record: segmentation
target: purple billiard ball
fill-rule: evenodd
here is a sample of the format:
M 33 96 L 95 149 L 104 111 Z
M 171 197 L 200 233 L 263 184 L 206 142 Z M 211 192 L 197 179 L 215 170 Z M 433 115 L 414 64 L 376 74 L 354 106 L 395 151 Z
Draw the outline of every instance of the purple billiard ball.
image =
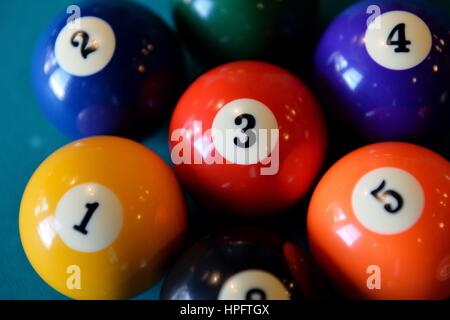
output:
M 338 16 L 325 32 L 318 46 L 315 56 L 315 67 L 318 89 L 324 96 L 324 103 L 330 114 L 366 140 L 416 140 L 438 133 L 449 119 L 450 101 L 450 18 L 445 19 L 442 14 L 428 4 L 406 1 L 365 1 L 354 5 Z

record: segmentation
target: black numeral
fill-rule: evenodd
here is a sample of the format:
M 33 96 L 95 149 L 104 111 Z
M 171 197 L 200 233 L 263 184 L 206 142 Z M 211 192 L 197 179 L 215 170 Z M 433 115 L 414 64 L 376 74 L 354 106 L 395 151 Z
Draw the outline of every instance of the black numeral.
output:
M 87 208 L 87 211 L 83 219 L 79 225 L 74 225 L 73 228 L 83 234 L 87 236 L 88 232 L 86 229 L 87 226 L 95 211 L 99 206 L 99 203 L 97 202 L 94 203 L 88 203 L 84 206 Z
M 406 53 L 410 52 L 410 50 L 407 46 L 411 45 L 411 41 L 407 40 L 406 37 L 406 25 L 403 23 L 399 23 L 401 24 L 396 25 L 391 32 L 388 37 L 386 44 L 390 46 L 397 46 L 397 48 L 395 48 L 395 52 L 398 53 Z M 396 33 L 397 35 L 397 40 L 393 40 L 393 39 Z
M 242 128 L 242 132 L 247 136 L 247 138 L 245 142 L 243 142 L 235 136 L 234 140 L 234 144 L 239 147 L 242 148 L 250 148 L 256 141 L 256 135 L 254 131 L 251 131 L 251 129 L 254 129 L 256 125 L 256 121 L 255 117 L 249 114 L 241 114 L 234 120 L 235 124 L 239 126 L 242 125 L 243 120 L 245 119 L 246 121 L 246 125 Z
M 380 192 L 382 192 L 386 185 L 386 181 L 384 179 L 379 186 L 371 192 L 372 196 L 374 197 L 380 202 L 384 204 L 384 209 L 389 213 L 394 214 L 398 212 L 402 209 L 404 201 L 403 200 L 402 196 L 397 192 L 393 190 L 387 190 L 380 194 Z M 393 207 L 391 203 L 386 203 L 387 201 L 387 197 L 391 197 L 396 201 L 396 205 L 394 206 Z
M 89 42 L 89 34 L 84 31 L 77 31 L 77 32 L 73 34 L 71 39 L 71 43 L 74 47 L 78 47 L 80 45 L 79 40 L 80 37 L 81 39 L 81 43 L 80 52 L 84 59 L 86 59 L 88 55 L 96 51 L 99 48 L 94 44 L 90 44 L 92 45 L 88 46 Z
M 258 288 L 254 288 L 254 289 L 249 290 L 246 295 L 246 300 L 266 300 L 266 293 L 262 290 Z

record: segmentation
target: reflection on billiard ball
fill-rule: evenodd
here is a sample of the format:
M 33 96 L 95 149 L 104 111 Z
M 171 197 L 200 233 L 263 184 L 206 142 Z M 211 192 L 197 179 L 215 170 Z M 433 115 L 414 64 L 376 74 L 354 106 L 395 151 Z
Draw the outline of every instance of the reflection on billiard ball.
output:
M 302 299 L 317 299 L 322 297 L 323 285 L 309 257 L 304 251 L 275 234 L 264 229 L 250 228 L 242 228 L 220 233 L 214 236 L 210 236 L 199 241 L 181 256 L 169 273 L 163 284 L 161 291 L 161 299 L 184 300 L 279 300 Z
M 344 124 L 367 140 L 413 140 L 427 138 L 431 135 L 442 134 L 443 125 L 447 122 L 450 116 L 450 28 L 448 16 L 446 19 L 429 5 L 406 1 L 370 1 L 356 4 L 345 11 L 330 25 L 321 40 L 315 55 L 315 68 L 319 91 L 323 93 L 324 101 L 330 112 Z
M 80 299 L 117 299 L 130 297 L 148 288 L 159 279 L 167 259 L 177 248 L 185 232 L 186 226 L 185 206 L 181 191 L 174 175 L 162 159 L 145 147 L 132 141 L 120 138 L 103 136 L 83 139 L 65 146 L 54 153 L 42 163 L 30 179 L 22 198 L 19 221 L 22 244 L 29 261 L 38 274 L 53 288 L 70 297 Z
M 319 183 L 312 197 L 308 213 L 307 224 L 309 243 L 316 258 L 344 295 L 353 298 L 388 299 L 447 299 L 450 295 L 450 201 L 450 162 L 430 150 L 412 144 L 385 142 L 364 147 L 353 152 L 341 159 L 327 172 Z
M 64 133 L 73 138 L 105 134 L 128 134 L 149 128 L 170 110 L 178 91 L 183 72 L 183 63 L 179 44 L 169 28 L 160 18 L 141 5 L 127 1 L 89 1 L 82 4 L 69 15 L 65 10 L 53 20 L 42 34 L 35 50 L 32 67 L 32 78 L 36 96 L 44 113 L 51 122 Z M 80 17 L 75 19 L 78 12 Z
M 326 146 L 326 131 L 321 111 L 312 93 L 302 82 L 285 70 L 270 64 L 252 61 L 241 61 L 220 66 L 204 74 L 191 85 L 178 102 L 171 120 L 169 138 L 176 172 L 195 197 L 208 208 L 234 214 L 255 217 L 277 213 L 290 207 L 307 193 L 322 164 Z

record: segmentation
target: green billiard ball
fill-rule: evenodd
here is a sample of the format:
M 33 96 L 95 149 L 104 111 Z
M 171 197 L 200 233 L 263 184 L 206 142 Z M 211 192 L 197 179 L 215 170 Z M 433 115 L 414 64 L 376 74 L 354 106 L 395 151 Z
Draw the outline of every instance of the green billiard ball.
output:
M 450 14 L 450 2 L 447 0 L 427 0 L 431 3 L 434 4 L 442 9 L 448 14 Z
M 301 56 L 305 50 L 309 50 L 312 46 L 310 37 L 311 31 L 316 25 L 316 15 L 318 4 L 314 1 L 282 0 L 176 0 L 173 13 L 177 28 L 181 36 L 195 57 L 208 61 L 218 63 L 229 61 L 247 59 L 258 59 L 275 62 L 284 62 L 288 59 Z
M 322 28 L 326 27 L 336 16 L 348 7 L 358 0 L 341 0 L 337 1 L 331 0 L 319 0 L 320 5 L 319 12 L 320 19 L 320 23 Z

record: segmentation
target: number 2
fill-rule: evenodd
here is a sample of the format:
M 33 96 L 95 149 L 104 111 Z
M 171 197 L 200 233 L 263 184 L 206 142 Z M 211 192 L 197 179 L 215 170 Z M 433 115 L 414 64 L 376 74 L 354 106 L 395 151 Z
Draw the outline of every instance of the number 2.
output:
M 410 48 L 406 47 L 412 44 L 412 42 L 406 39 L 406 25 L 405 23 L 401 23 L 397 25 L 396 25 L 391 32 L 388 37 L 386 44 L 389 46 L 397 46 L 397 48 L 395 48 L 395 52 L 398 53 L 406 53 L 410 52 Z M 397 35 L 397 40 L 393 41 L 393 39 L 396 33 Z
M 256 121 L 255 117 L 249 114 L 241 114 L 234 121 L 236 125 L 242 125 L 243 119 L 245 119 L 247 123 L 246 124 L 242 130 L 242 131 L 247 137 L 246 141 L 242 142 L 241 140 L 236 137 L 234 139 L 234 144 L 239 147 L 242 148 L 250 148 L 256 141 L 256 136 L 255 132 L 248 130 L 254 129 L 256 125 Z
M 81 54 L 85 60 L 88 56 L 88 55 L 96 51 L 99 48 L 94 44 L 88 46 L 89 42 L 89 34 L 84 31 L 78 31 L 72 35 L 71 42 L 72 46 L 77 47 L 79 46 L 79 42 L 78 38 L 82 38 L 81 49 L 80 47 Z
M 394 214 L 398 212 L 402 209 L 403 205 L 403 199 L 401 195 L 397 192 L 393 190 L 388 190 L 384 191 L 380 196 L 380 192 L 384 189 L 386 185 L 386 181 L 384 179 L 381 183 L 375 190 L 371 191 L 372 196 L 376 198 L 379 202 L 384 203 L 385 203 L 384 208 L 388 213 Z M 397 204 L 394 208 L 390 203 L 386 203 L 386 197 L 387 197 L 390 196 L 394 198 L 397 203 Z
M 99 206 L 99 203 L 97 202 L 93 203 L 88 203 L 84 206 L 88 209 L 82 221 L 79 225 L 74 225 L 73 228 L 77 231 L 85 235 L 89 234 L 86 228 L 95 211 Z

